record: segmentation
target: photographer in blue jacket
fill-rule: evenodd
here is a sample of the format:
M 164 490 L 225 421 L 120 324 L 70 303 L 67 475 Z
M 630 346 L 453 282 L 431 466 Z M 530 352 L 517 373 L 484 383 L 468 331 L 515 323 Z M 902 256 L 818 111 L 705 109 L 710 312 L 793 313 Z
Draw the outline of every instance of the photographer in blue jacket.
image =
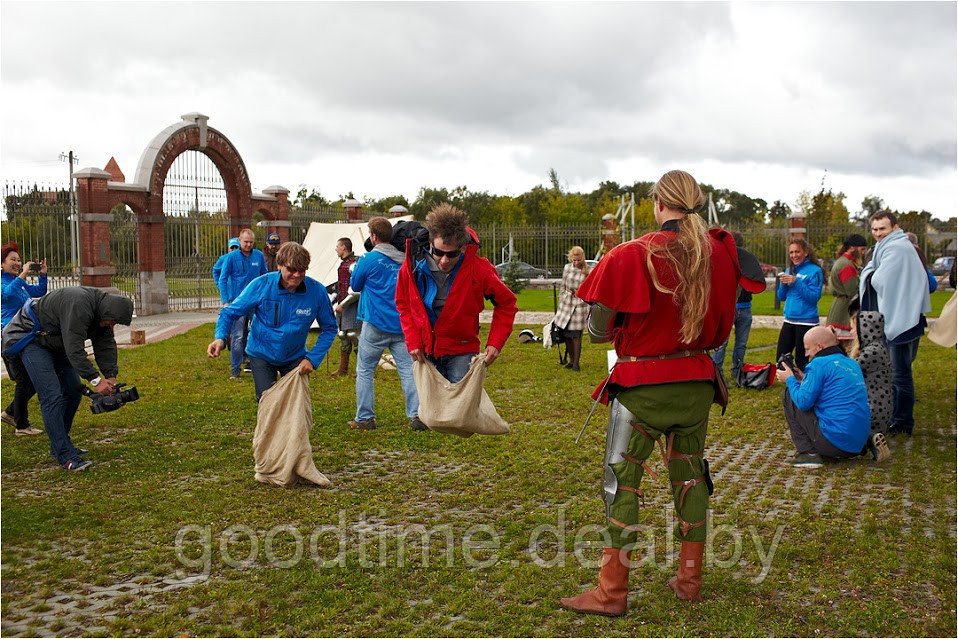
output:
M 252 322 L 245 352 L 249 356 L 257 399 L 276 382 L 277 378 L 295 369 L 303 376 L 312 372 L 325 357 L 336 335 L 337 326 L 325 287 L 305 274 L 311 260 L 308 251 L 298 243 L 286 242 L 277 254 L 277 271 L 254 278 L 229 305 L 221 309 L 216 326 L 214 341 L 208 346 L 207 354 L 217 358 L 225 346 L 225 342 L 236 319 L 252 313 Z M 320 324 L 321 332 L 313 348 L 306 352 L 306 341 L 309 330 L 314 320 Z
M 780 275 L 776 294 L 779 300 L 784 301 L 784 321 L 778 340 L 776 360 L 780 361 L 783 355 L 794 353 L 794 359 L 798 368 L 803 370 L 808 361 L 803 345 L 805 334 L 812 328 L 819 325 L 818 303 L 821 297 L 824 279 L 824 273 L 812 246 L 803 239 L 796 239 L 789 242 L 788 251 L 790 264 L 787 272 Z

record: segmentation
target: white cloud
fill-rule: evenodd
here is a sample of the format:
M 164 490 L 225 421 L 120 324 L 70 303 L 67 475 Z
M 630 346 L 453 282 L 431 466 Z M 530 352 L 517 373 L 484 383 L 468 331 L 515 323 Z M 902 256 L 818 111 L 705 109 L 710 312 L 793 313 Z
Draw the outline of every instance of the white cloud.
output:
M 478 190 L 519 193 L 544 180 L 551 166 L 571 185 L 591 190 L 603 179 L 652 180 L 669 167 L 702 168 L 700 180 L 763 198 L 793 200 L 800 190 L 816 188 L 826 167 L 831 187 L 849 194 L 849 208 L 857 208 L 861 195 L 876 193 L 898 209 L 929 209 L 942 218 L 955 214 L 958 85 L 954 3 L 92 3 L 3 3 L 0 7 L 0 87 L 3 91 L 0 157 L 4 177 L 33 176 L 59 153 L 72 147 L 85 165 L 103 166 L 112 154 L 130 176 L 147 141 L 184 112 L 200 111 L 241 150 L 255 185 L 307 183 L 332 196 L 352 189 L 358 195 L 415 194 L 421 186 L 466 186 Z

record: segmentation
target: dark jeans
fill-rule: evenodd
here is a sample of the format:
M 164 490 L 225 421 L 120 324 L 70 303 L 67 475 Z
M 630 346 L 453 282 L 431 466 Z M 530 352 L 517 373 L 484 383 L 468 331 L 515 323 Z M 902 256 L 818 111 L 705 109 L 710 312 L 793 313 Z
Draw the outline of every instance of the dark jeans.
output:
M 803 325 L 795 324 L 785 321 L 780 332 L 777 349 L 776 357 L 776 361 L 784 354 L 792 353 L 794 350 L 794 359 L 796 366 L 803 371 L 808 362 L 808 360 L 805 350 L 803 341 L 806 333 L 814 327 L 810 325 Z
M 274 385 L 278 379 L 299 366 L 303 358 L 298 358 L 279 365 L 274 365 L 260 358 L 250 357 L 250 364 L 254 381 L 257 403 L 260 399 L 262 394 Z
M 914 426 L 913 410 L 915 401 L 915 396 L 912 369 L 912 364 L 917 354 L 919 338 L 903 344 L 894 345 L 886 342 L 886 347 L 891 361 L 892 373 L 892 389 L 893 411 L 891 424 L 890 428 L 911 433 Z
M 27 372 L 18 356 L 12 358 L 2 357 L 11 380 L 15 382 L 14 399 L 4 411 L 15 419 L 17 430 L 26 429 L 30 427 L 28 416 L 28 402 L 36 392 Z
M 831 458 L 848 458 L 856 456 L 861 453 L 850 453 L 839 449 L 829 442 L 820 429 L 817 417 L 813 410 L 801 411 L 795 405 L 787 388 L 783 393 L 783 402 L 785 417 L 789 426 L 791 439 L 798 453 L 812 453 Z
M 752 315 L 751 308 L 737 308 L 734 323 L 734 346 L 732 354 L 731 373 L 732 379 L 736 380 L 744 364 L 746 348 L 752 322 Z M 723 367 L 728 341 L 727 339 L 721 346 L 714 351 L 712 358 L 717 368 L 721 371 Z
M 65 353 L 47 350 L 34 342 L 26 346 L 19 356 L 37 392 L 44 424 L 50 443 L 50 453 L 61 465 L 80 456 L 69 436 L 74 417 L 81 401 L 81 381 Z

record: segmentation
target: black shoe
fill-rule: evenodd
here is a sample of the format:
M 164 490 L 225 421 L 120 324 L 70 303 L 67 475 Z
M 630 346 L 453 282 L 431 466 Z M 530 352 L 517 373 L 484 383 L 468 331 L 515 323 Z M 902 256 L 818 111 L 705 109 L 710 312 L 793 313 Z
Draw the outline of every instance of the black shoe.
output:
M 566 364 L 565 363 L 564 367 L 567 368 L 571 369 L 572 367 L 572 363 L 570 362 Z
M 410 425 L 412 430 L 421 432 L 422 431 L 427 431 L 428 427 L 420 420 L 418 416 L 416 416 L 411 419 Z
M 252 373 L 251 365 L 247 360 L 243 365 L 243 372 Z
M 911 438 L 912 434 L 912 429 L 894 425 L 889 428 L 887 433 L 889 437 L 895 437 L 898 435 L 906 435 Z
M 74 472 L 84 471 L 92 465 L 92 462 L 83 459 L 78 457 L 67 462 L 62 466 L 64 470 Z
M 80 448 L 76 448 L 76 450 L 80 456 L 84 456 L 88 454 L 90 452 L 86 449 Z

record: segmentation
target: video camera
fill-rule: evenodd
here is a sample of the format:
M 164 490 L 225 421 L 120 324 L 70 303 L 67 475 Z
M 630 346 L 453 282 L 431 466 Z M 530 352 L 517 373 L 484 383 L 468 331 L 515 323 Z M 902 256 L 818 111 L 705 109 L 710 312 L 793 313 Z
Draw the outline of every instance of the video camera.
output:
M 119 383 L 115 385 L 116 393 L 106 396 L 101 395 L 89 387 L 84 385 L 83 388 L 83 393 L 91 399 L 91 411 L 94 415 L 117 410 L 125 404 L 140 399 L 139 395 L 135 386 L 121 390 L 126 384 Z
M 790 369 L 793 374 L 798 375 L 800 371 L 795 365 L 793 357 L 791 353 L 786 353 L 781 355 L 778 359 L 778 369 L 785 370 L 786 365 Z

